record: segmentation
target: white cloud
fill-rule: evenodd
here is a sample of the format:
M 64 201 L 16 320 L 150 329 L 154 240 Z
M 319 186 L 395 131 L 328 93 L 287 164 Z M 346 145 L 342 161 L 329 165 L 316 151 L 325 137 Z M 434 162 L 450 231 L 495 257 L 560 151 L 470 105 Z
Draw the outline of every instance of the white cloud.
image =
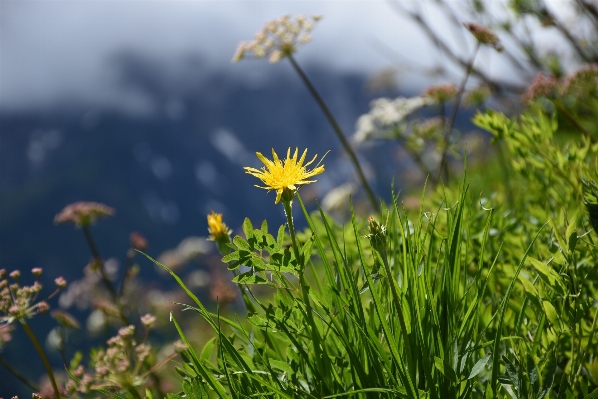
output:
M 416 48 L 421 40 L 408 33 L 409 26 L 399 22 L 399 18 L 383 1 L 90 1 L 0 1 L 0 60 L 1 108 L 11 108 L 45 104 L 69 97 L 102 103 L 122 101 L 123 94 L 114 84 L 107 61 L 112 54 L 124 50 L 132 50 L 167 62 L 195 52 L 203 55 L 210 67 L 241 74 L 248 69 L 229 64 L 236 46 L 242 40 L 251 38 L 266 22 L 283 14 L 321 14 L 325 16 L 314 32 L 314 41 L 300 51 L 299 58 L 304 62 L 318 61 L 330 67 L 371 72 L 389 63 L 372 45 L 372 38 L 396 38 L 390 41 L 399 47 Z

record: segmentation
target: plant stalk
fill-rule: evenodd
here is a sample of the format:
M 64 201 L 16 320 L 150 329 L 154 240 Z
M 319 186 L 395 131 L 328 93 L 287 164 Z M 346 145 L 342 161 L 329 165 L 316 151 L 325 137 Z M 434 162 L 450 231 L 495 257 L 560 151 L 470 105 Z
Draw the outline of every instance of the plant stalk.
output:
M 320 339 L 312 312 L 309 296 L 309 287 L 304 277 L 305 265 L 305 261 L 299 251 L 297 243 L 292 215 L 292 200 L 288 201 L 282 201 L 283 203 L 292 243 L 293 252 L 300 268 L 299 275 L 301 290 L 306 308 L 306 312 L 314 347 L 316 361 L 320 370 L 321 375 L 325 375 L 326 371 L 322 363 L 322 357 L 320 345 Z M 321 384 L 321 386 L 325 386 L 325 384 Z
M 55 399 L 60 399 L 60 394 L 58 388 L 52 369 L 46 356 L 43 350 L 35 336 L 33 332 L 23 319 L 21 323 L 30 340 L 31 340 L 37 352 L 40 357 L 45 368 L 53 388 Z
M 12 366 L 11 364 L 2 357 L 0 355 L 0 364 L 1 364 L 12 374 L 18 379 L 30 388 L 35 391 L 39 392 L 40 388 Z
M 448 149 L 450 140 L 450 136 L 456 117 L 463 95 L 467 81 L 472 72 L 474 62 L 482 42 L 477 41 L 471 58 L 467 65 L 467 69 L 466 74 L 460 85 L 457 95 L 448 123 L 445 124 L 444 139 L 444 146 L 439 165 L 436 181 L 440 181 L 441 175 L 443 170 L 445 171 L 446 185 L 448 182 L 449 174 L 447 165 L 446 164 L 446 156 Z
M 351 147 L 335 118 L 322 98 L 304 72 L 293 57 L 291 54 L 288 57 L 293 67 L 312 95 L 324 113 L 345 150 L 354 166 L 362 185 L 365 190 L 373 208 L 376 212 L 380 213 L 380 208 L 372 189 L 366 179 L 355 153 Z
M 84 232 L 88 245 L 92 253 L 92 255 L 99 265 L 100 274 L 103 282 L 110 294 L 112 299 L 116 305 L 119 310 L 119 315 L 121 320 L 125 325 L 129 325 L 130 323 L 124 312 L 121 302 L 115 289 L 107 275 L 106 271 L 104 267 L 104 263 L 91 234 L 91 232 L 88 225 L 83 225 L 82 228 Z

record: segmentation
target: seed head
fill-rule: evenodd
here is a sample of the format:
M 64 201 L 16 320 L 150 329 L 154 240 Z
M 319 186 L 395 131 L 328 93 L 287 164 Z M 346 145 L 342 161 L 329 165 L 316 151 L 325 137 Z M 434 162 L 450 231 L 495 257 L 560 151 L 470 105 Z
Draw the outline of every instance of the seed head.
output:
M 60 310 L 54 310 L 51 314 L 51 315 L 59 324 L 63 326 L 68 327 L 75 329 L 80 329 L 80 325 L 78 321 L 70 314 L 64 311 Z
M 148 247 L 148 243 L 145 237 L 141 234 L 137 232 L 132 232 L 130 235 L 130 239 L 131 247 L 137 250 L 141 251 L 145 251 Z
M 488 45 L 492 47 L 499 52 L 503 51 L 503 48 L 498 37 L 494 32 L 487 28 L 481 25 L 474 23 L 465 23 L 463 24 L 473 35 L 480 43 Z

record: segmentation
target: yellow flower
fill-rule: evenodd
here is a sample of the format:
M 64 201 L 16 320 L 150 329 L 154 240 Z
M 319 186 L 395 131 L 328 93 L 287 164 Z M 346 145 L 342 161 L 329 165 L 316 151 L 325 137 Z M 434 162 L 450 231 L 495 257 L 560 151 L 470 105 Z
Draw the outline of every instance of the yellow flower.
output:
M 222 214 L 219 214 L 212 211 L 212 214 L 207 216 L 208 226 L 208 230 L 210 234 L 210 239 L 218 242 L 223 240 L 228 241 L 229 237 L 230 231 L 228 227 L 222 220 Z
M 266 158 L 260 152 L 256 152 L 256 155 L 265 166 L 260 170 L 250 167 L 244 167 L 246 173 L 250 174 L 260 179 L 265 185 L 265 187 L 256 185 L 256 187 L 268 190 L 276 190 L 277 194 L 275 203 L 279 203 L 285 191 L 285 200 L 291 200 L 296 192 L 298 186 L 315 182 L 315 180 L 306 180 L 325 171 L 323 166 L 316 166 L 313 170 L 309 171 L 305 168 L 313 163 L 317 157 L 317 155 L 309 162 L 304 165 L 307 149 L 303 153 L 300 159 L 297 161 L 298 149 L 295 150 L 293 157 L 290 156 L 290 147 L 287 152 L 287 156 L 284 161 L 279 159 L 274 149 L 272 149 L 273 161 Z

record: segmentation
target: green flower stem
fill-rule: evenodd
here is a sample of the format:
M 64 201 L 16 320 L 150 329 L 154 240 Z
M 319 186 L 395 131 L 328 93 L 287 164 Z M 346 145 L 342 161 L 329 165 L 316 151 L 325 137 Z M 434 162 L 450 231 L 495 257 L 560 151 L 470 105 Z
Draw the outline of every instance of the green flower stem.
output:
M 305 261 L 299 251 L 297 243 L 292 215 L 292 200 L 287 201 L 282 201 L 287 219 L 294 254 L 300 268 L 299 275 L 301 290 L 306 308 L 306 313 L 315 352 L 316 359 L 321 375 L 327 375 L 328 372 L 325 370 L 322 364 L 322 355 L 320 345 L 321 340 L 319 336 L 312 312 L 309 296 L 309 287 L 304 277 L 305 265 Z
M 35 391 L 39 392 L 40 388 L 12 366 L 11 364 L 2 357 L 0 355 L 0 364 L 1 364 L 11 373 L 18 379 L 30 388 Z
M 40 357 L 45 368 L 53 388 L 55 397 L 56 399 L 60 399 L 60 394 L 55 379 L 52 369 L 46 356 L 43 350 L 35 336 L 33 332 L 23 319 L 21 320 L 21 324 L 34 346 Z
M 121 319 L 126 326 L 131 324 L 125 314 L 120 300 L 116 291 L 110 280 L 107 275 L 104 267 L 104 263 L 95 244 L 88 225 L 83 225 L 82 227 L 89 247 L 95 260 L 99 263 L 99 268 L 102 280 L 104 284 L 108 290 L 111 296 L 113 301 L 116 305 L 119 310 L 119 315 Z
M 379 204 L 370 186 L 367 181 L 356 156 L 339 125 L 326 104 L 313 85 L 291 54 L 287 57 L 290 60 L 291 64 L 302 80 L 324 113 L 341 143 L 344 149 L 348 155 L 356 170 L 362 185 L 366 191 L 373 208 L 376 212 L 380 212 Z
M 445 123 L 444 130 L 444 144 L 438 171 L 436 181 L 440 181 L 443 169 L 445 171 L 446 185 L 448 182 L 448 176 L 449 178 L 448 168 L 446 164 L 446 156 L 449 146 L 449 142 L 450 136 L 464 92 L 467 81 L 472 72 L 474 62 L 481 44 L 482 43 L 478 41 L 474 50 L 471 58 L 467 65 L 467 70 L 465 76 L 460 85 L 457 95 L 448 123 Z

